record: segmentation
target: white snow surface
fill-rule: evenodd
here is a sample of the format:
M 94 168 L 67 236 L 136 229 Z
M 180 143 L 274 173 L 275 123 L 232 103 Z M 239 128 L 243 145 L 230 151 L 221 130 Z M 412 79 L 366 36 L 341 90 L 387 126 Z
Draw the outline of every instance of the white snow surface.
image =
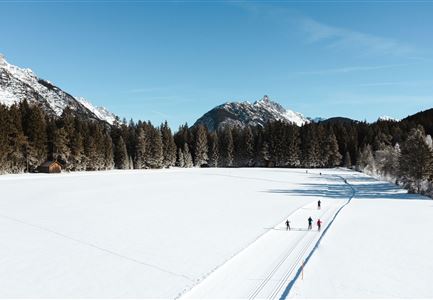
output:
M 307 216 L 322 217 L 324 229 L 330 226 L 306 266 L 304 279 L 296 281 L 288 296 L 313 297 L 329 297 L 433 296 L 429 281 L 433 274 L 433 267 L 430 259 L 433 246 L 431 235 L 424 234 L 433 224 L 430 216 L 433 202 L 420 196 L 410 195 L 390 184 L 379 182 L 362 174 L 341 170 L 263 169 L 211 169 L 140 170 L 46 174 L 6 175 L 0 177 L 1 194 L 0 205 L 0 297 L 67 297 L 210 298 L 279 298 L 285 293 L 306 254 L 311 252 L 323 232 L 305 230 Z M 353 194 L 355 189 L 355 198 L 341 209 L 331 226 L 331 219 Z M 287 217 L 294 231 L 286 231 L 284 223 Z M 322 202 L 322 209 L 318 210 L 315 204 L 319 198 Z M 346 177 L 354 189 L 343 182 Z
M 432 280 L 433 276 L 433 235 L 430 231 L 433 226 L 433 200 L 419 195 L 410 194 L 394 185 L 386 182 L 377 181 L 365 175 L 349 173 L 343 175 L 354 188 L 356 192 L 352 201 L 342 212 L 322 241 L 304 270 L 304 280 L 297 280 L 289 297 L 294 298 L 433 298 Z M 339 199 L 338 185 L 329 186 L 329 192 Z M 316 194 L 313 190 L 310 194 Z

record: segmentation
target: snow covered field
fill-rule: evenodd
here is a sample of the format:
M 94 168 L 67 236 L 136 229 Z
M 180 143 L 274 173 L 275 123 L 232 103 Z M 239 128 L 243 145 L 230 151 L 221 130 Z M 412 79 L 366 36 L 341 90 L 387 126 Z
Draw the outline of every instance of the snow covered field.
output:
M 428 233 L 433 224 L 431 213 L 433 202 L 422 197 L 405 194 L 392 185 L 378 182 L 362 174 L 341 170 L 310 170 L 266 169 L 173 169 L 168 170 L 119 171 L 44 175 L 16 175 L 0 176 L 0 297 L 179 297 L 277 297 L 283 295 L 309 297 L 373 297 L 402 296 L 433 297 L 430 280 L 433 275 L 432 259 L 433 239 Z M 354 190 L 342 179 L 346 177 L 356 190 L 355 198 L 341 210 L 305 267 L 304 281 L 298 278 L 290 290 L 286 287 L 295 277 L 299 264 L 314 247 L 321 234 L 315 230 L 306 231 L 306 217 L 322 217 L 326 229 L 335 214 L 352 196 Z M 286 232 L 284 222 L 288 216 L 295 231 Z M 324 205 L 319 212 L 315 206 L 319 198 Z M 225 291 L 221 295 L 221 283 Z
M 354 188 L 356 192 L 354 199 L 340 214 L 305 268 L 304 280 L 298 280 L 290 293 L 290 297 L 315 298 L 319 297 L 364 298 L 433 298 L 433 235 L 430 231 L 433 227 L 433 200 L 419 195 L 408 194 L 394 185 L 384 182 L 380 182 L 361 174 L 349 173 L 343 175 Z M 330 186 L 330 190 L 338 190 L 338 184 Z M 310 195 L 319 194 L 313 190 Z M 341 197 L 336 192 L 335 197 Z

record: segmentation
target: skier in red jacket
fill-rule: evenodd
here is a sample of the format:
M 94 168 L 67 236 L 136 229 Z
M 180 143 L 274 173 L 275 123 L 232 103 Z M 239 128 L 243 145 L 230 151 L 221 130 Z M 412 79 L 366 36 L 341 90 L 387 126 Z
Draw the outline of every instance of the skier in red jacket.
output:
M 322 222 L 319 218 L 317 221 L 318 232 L 319 231 L 321 230 L 321 226 Z

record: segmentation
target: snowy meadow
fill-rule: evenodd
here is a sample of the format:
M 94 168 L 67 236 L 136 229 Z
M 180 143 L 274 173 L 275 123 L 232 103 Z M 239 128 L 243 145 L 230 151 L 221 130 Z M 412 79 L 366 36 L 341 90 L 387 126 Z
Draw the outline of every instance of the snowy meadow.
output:
M 433 276 L 433 265 L 429 255 L 433 249 L 433 236 L 424 234 L 433 223 L 429 216 L 433 203 L 429 198 L 409 194 L 393 185 L 377 181 L 365 175 L 341 169 L 319 170 L 287 169 L 204 169 L 187 169 L 118 171 L 75 173 L 53 175 L 41 174 L 9 175 L 0 177 L 1 195 L 0 204 L 0 297 L 161 297 L 165 298 L 188 297 L 192 298 L 215 297 L 311 297 L 393 297 L 404 296 L 433 297 L 433 292 L 427 280 Z M 324 232 L 306 230 L 308 216 L 321 217 L 327 230 L 319 246 L 314 247 Z M 296 278 L 299 262 L 314 250 L 305 268 L 305 278 Z M 289 218 L 293 231 L 287 231 L 284 223 Z M 229 286 L 223 281 L 229 273 L 233 284 Z M 320 199 L 324 208 L 319 212 L 315 204 Z M 228 287 L 222 295 L 220 285 Z M 284 243 L 293 250 L 288 253 Z

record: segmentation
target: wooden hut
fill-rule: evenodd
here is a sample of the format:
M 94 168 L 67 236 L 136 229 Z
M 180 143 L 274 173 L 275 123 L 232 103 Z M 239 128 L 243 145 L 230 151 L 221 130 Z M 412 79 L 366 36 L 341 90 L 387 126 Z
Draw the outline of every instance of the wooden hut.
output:
M 56 161 L 46 161 L 46 162 L 39 166 L 37 169 L 39 173 L 60 173 L 62 168 L 61 164 Z

